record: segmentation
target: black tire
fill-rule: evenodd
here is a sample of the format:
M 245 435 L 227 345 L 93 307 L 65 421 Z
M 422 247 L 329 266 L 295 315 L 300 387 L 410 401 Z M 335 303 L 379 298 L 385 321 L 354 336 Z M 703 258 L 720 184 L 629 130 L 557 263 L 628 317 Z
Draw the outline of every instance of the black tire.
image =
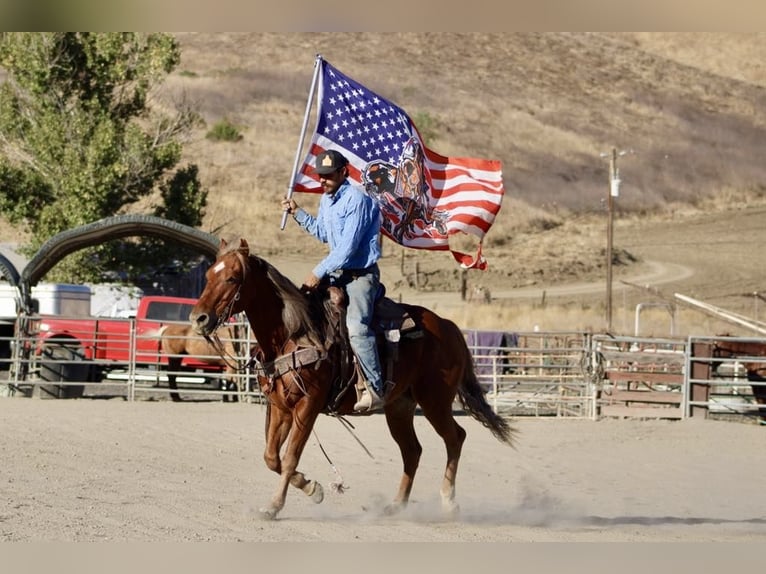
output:
M 13 263 L 4 256 L 5 255 L 0 254 L 0 274 L 9 282 L 11 286 L 17 286 L 19 283 L 20 275 Z
M 215 260 L 220 242 L 219 238 L 203 231 L 183 224 L 158 217 L 140 214 L 126 214 L 106 218 L 72 229 L 66 230 L 50 238 L 41 246 L 36 254 L 26 265 L 17 281 L 32 288 L 52 268 L 67 255 L 86 247 L 125 237 L 142 236 L 158 237 L 195 250 Z M 7 269 L 11 273 L 15 270 Z
M 44 346 L 42 350 L 42 358 L 40 362 L 40 379 L 51 382 L 69 382 L 86 381 L 89 373 L 89 366 L 84 360 L 84 354 L 80 347 L 69 345 L 50 344 Z M 83 396 L 84 385 L 38 385 L 40 398 L 78 398 Z

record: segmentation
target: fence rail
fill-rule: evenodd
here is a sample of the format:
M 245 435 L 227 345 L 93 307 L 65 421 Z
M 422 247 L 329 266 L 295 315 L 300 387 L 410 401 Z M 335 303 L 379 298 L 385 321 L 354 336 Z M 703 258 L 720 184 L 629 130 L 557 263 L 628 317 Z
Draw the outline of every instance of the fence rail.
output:
M 495 412 L 517 416 L 588 418 L 625 417 L 681 419 L 690 417 L 729 416 L 751 417 L 763 424 L 766 419 L 766 338 L 710 337 L 693 336 L 686 339 L 626 337 L 577 332 L 510 332 L 463 330 L 473 357 L 477 378 Z M 137 333 L 133 322 L 126 345 L 131 350 L 125 363 L 85 360 L 82 354 L 66 347 L 54 349 L 51 355 L 20 352 L 35 343 L 37 332 L 23 337 L 17 334 L 7 341 L 10 355 L 0 357 L 0 394 L 60 398 L 90 396 L 106 389 L 127 399 L 169 393 L 168 377 L 175 377 L 182 394 L 261 403 L 263 398 L 253 376 L 246 370 L 230 373 L 186 369 L 170 370 L 166 364 L 150 364 L 136 360 L 142 334 Z M 240 364 L 247 363 L 254 340 L 245 321 L 242 338 L 235 341 L 235 348 L 245 350 L 232 358 Z M 93 370 L 106 373 L 102 378 L 93 381 Z M 86 346 L 96 341 L 80 341 Z M 218 357 L 198 355 L 199 359 Z
M 681 419 L 690 417 L 727 416 L 753 417 L 762 424 L 766 419 L 766 338 L 704 337 L 695 336 L 683 339 L 627 337 L 598 334 L 570 333 L 509 333 L 464 331 L 475 361 L 480 381 L 487 391 L 487 397 L 495 410 L 521 415 L 592 418 L 619 417 Z
M 540 332 L 512 334 L 504 337 L 495 332 L 489 332 L 496 337 L 479 335 L 478 331 L 464 331 L 468 344 L 473 356 L 479 382 L 485 388 L 487 399 L 495 411 L 513 415 L 522 415 L 594 418 L 595 414 L 594 405 L 594 386 L 584 369 L 584 360 L 589 348 L 589 335 L 580 333 L 546 333 Z
M 121 359 L 85 358 L 92 355 L 92 349 L 104 345 L 101 336 L 78 333 L 76 339 L 57 338 L 40 346 L 40 333 L 33 329 L 25 333 L 19 330 L 11 337 L 6 337 L 1 341 L 10 351 L 8 356 L 0 357 L 0 396 L 16 396 L 42 398 L 77 398 L 109 395 L 134 400 L 138 397 L 171 394 L 170 379 L 175 380 L 178 392 L 191 397 L 206 397 L 253 402 L 261 402 L 263 398 L 252 374 L 245 368 L 225 370 L 220 366 L 204 364 L 221 362 L 219 354 L 195 354 L 193 358 L 185 354 L 164 353 L 159 350 L 159 333 L 137 331 L 135 319 L 118 319 L 125 322 L 124 336 L 110 342 L 111 348 L 120 350 Z M 247 322 L 240 322 L 241 337 L 231 339 L 236 353 L 227 359 L 233 364 L 244 366 L 250 359 L 249 351 L 254 341 Z M 173 358 L 181 362 L 180 366 L 171 368 L 168 363 Z M 33 317 L 30 325 L 38 324 Z

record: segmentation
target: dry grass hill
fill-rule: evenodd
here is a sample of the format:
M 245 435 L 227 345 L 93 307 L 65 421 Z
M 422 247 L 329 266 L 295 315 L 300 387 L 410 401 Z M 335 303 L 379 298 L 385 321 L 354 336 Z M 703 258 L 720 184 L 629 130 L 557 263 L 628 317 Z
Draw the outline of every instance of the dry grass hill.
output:
M 186 160 L 197 163 L 210 195 L 205 227 L 227 238 L 246 237 L 260 254 L 296 277 L 325 251 L 293 227 L 279 231 L 278 199 L 285 194 L 294 163 L 316 54 L 429 124 L 429 146 L 440 153 L 501 159 L 507 191 L 500 214 L 484 241 L 490 271 L 468 273 L 469 294 L 489 291 L 491 303 L 459 300 L 461 274 L 449 255 L 401 249 L 386 241 L 383 279 L 392 295 L 436 305 L 465 326 L 525 330 L 539 324 L 543 329 L 604 328 L 604 297 L 608 160 L 600 156 L 614 147 L 627 153 L 619 158 L 622 191 L 615 205 L 614 259 L 614 330 L 633 332 L 633 308 L 639 302 L 680 292 L 750 315 L 757 314 L 764 258 L 761 252 L 766 172 L 762 151 L 766 136 L 766 34 L 666 33 L 178 33 L 183 60 L 158 96 L 157 103 L 183 95 L 196 103 L 207 124 L 187 143 Z M 681 311 L 673 330 L 682 334 L 693 330 L 738 331 L 736 326 L 718 323 L 695 311 Z M 237 125 L 244 137 L 238 142 L 217 142 L 204 138 L 208 129 L 223 119 Z M 667 334 L 669 321 L 660 313 L 646 328 Z M 316 197 L 299 197 L 310 208 Z M 589 282 L 596 287 L 564 289 Z

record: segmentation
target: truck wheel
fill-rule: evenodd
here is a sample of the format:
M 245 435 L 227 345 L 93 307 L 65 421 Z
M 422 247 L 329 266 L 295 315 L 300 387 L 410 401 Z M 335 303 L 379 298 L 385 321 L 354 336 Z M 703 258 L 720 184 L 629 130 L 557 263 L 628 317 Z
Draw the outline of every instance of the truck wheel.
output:
M 89 365 L 85 363 L 82 349 L 79 347 L 53 344 L 44 346 L 42 350 L 42 358 L 40 362 L 40 378 L 46 381 L 55 382 L 68 382 L 85 381 L 88 376 Z M 40 398 L 77 398 L 82 397 L 85 385 L 38 385 Z

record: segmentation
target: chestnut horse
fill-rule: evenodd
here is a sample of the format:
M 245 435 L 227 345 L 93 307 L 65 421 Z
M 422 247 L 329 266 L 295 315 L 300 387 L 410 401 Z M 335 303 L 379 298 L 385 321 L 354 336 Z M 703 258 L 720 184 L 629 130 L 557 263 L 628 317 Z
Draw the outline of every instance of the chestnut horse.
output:
M 221 345 L 220 347 L 197 334 L 189 324 L 181 323 L 169 323 L 160 328 L 160 351 L 168 357 L 168 383 L 171 390 L 170 394 L 171 400 L 177 402 L 181 400 L 177 390 L 176 378 L 181 368 L 185 356 L 194 357 L 197 361 L 211 365 L 217 365 L 224 368 L 224 375 L 221 379 L 220 386 L 221 390 L 240 390 L 238 373 L 244 370 L 240 366 L 239 354 L 237 350 L 238 330 L 235 325 L 227 325 L 220 328 L 217 334 Z M 236 400 L 237 396 L 232 394 L 232 401 Z M 228 395 L 224 395 L 224 401 L 228 401 Z
M 344 341 L 336 336 L 335 309 L 319 291 L 306 294 L 268 262 L 250 253 L 248 243 L 241 238 L 238 243 L 221 242 L 216 262 L 207 270 L 205 287 L 190 315 L 190 320 L 198 334 L 209 335 L 226 322 L 232 313 L 244 312 L 261 347 L 254 365 L 259 384 L 268 401 L 264 459 L 268 468 L 280 476 L 277 489 L 267 506 L 258 511 L 264 519 L 274 519 L 284 506 L 289 484 L 301 490 L 317 503 L 323 500 L 323 488 L 317 481 L 308 479 L 298 468 L 300 458 L 319 413 L 337 416 L 353 414 L 356 392 L 337 393 L 337 381 L 343 377 Z M 423 307 L 401 304 L 415 322 L 418 334 L 412 336 L 402 335 L 386 378 L 396 383 L 387 395 L 384 410 L 389 431 L 399 448 L 404 465 L 397 494 L 384 511 L 389 514 L 407 506 L 422 450 L 414 429 L 414 417 L 417 405 L 446 445 L 447 462 L 440 489 L 442 508 L 449 513 L 456 513 L 455 484 L 458 465 L 466 433 L 453 416 L 453 401 L 458 396 L 465 411 L 485 426 L 502 442 L 512 445 L 516 430 L 494 411 L 486 401 L 473 369 L 473 360 L 461 330 L 452 322 Z M 381 346 L 382 364 L 387 365 L 385 351 Z

